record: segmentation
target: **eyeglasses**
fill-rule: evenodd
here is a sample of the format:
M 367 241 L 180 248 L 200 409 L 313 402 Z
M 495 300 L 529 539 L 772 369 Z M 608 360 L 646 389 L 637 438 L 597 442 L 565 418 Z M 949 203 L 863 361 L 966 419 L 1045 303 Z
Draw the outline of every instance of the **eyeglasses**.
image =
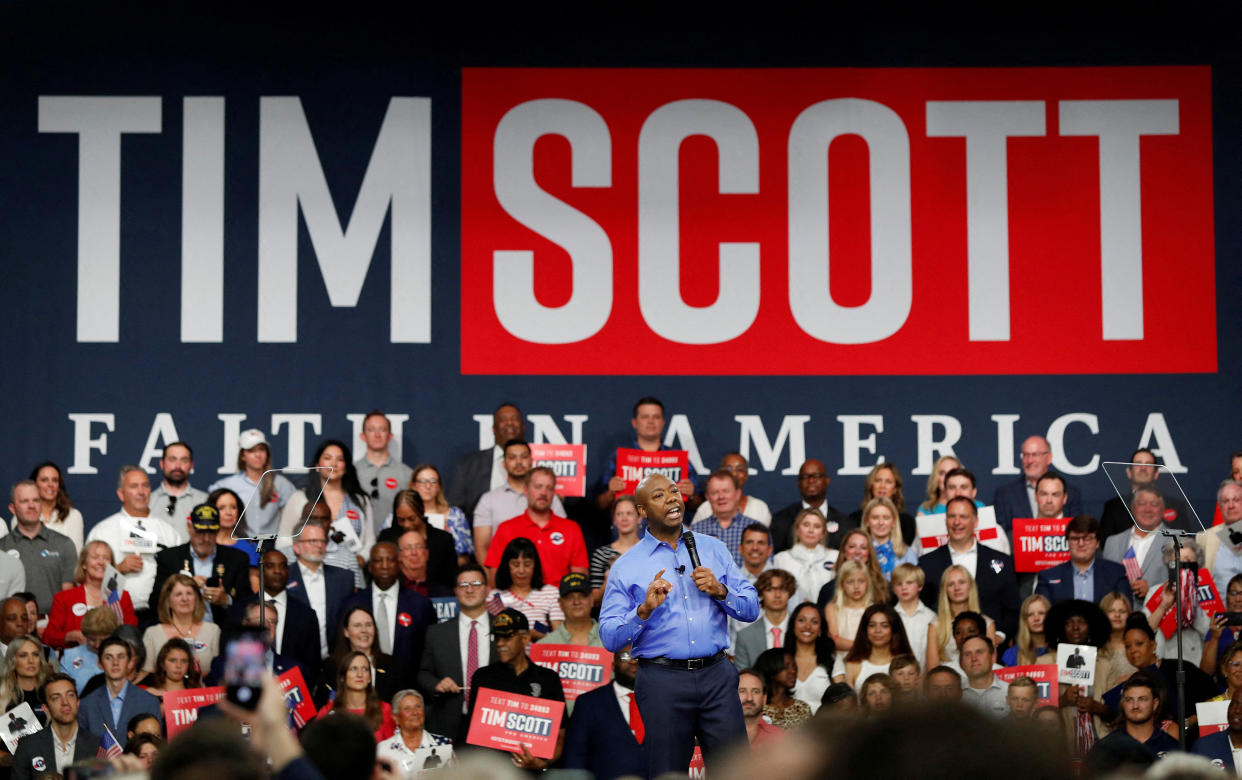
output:
M 617 660 L 621 662 L 630 662 L 635 660 L 631 653 L 628 651 L 621 651 L 617 656 Z
M 462 589 L 467 589 L 483 587 L 485 583 L 480 580 L 471 580 L 473 581 L 460 582 L 457 584 L 457 588 Z
M 439 484 L 440 480 L 436 478 L 424 478 L 420 479 L 416 479 L 413 484 L 424 486 L 431 486 Z
M 1021 452 L 1020 455 L 1022 459 L 1031 459 L 1039 457 L 1046 455 L 1050 453 L 1050 451 L 1037 451 L 1035 452 Z
M 370 494 L 373 499 L 379 498 L 378 481 L 378 477 L 373 477 L 370 482 L 371 488 Z
M 1087 534 L 1089 535 L 1077 536 L 1070 536 L 1066 538 L 1069 544 L 1085 544 L 1097 538 L 1093 535 Z
M 166 509 L 168 516 L 172 517 L 176 510 L 176 504 L 177 502 L 175 498 L 170 498 L 169 503 Z

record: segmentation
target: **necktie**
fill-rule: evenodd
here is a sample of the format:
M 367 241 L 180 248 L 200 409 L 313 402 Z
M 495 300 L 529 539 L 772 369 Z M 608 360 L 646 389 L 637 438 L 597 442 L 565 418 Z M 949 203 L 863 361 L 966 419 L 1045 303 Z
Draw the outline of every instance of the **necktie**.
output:
M 773 638 L 772 648 L 781 648 L 781 627 L 773 627 L 771 631 Z
M 637 703 L 635 695 L 632 692 L 629 696 L 629 711 L 630 715 L 629 722 L 630 729 L 639 744 L 643 743 L 645 735 L 645 729 Z
M 466 664 L 464 685 L 463 685 L 465 701 L 469 701 L 471 681 L 478 668 L 479 655 L 478 650 L 478 638 L 477 619 L 471 621 L 467 642 Z
M 274 648 L 277 653 L 281 653 L 282 640 L 283 638 L 280 623 L 280 613 L 277 602 L 274 598 L 267 601 L 267 606 L 271 608 L 277 615 L 277 624 L 275 634 L 275 646 Z
M 392 640 L 390 636 L 389 617 L 388 609 L 386 603 L 388 594 L 380 593 L 376 595 L 378 603 L 376 613 L 377 630 L 380 649 L 386 654 L 391 654 L 392 650 Z

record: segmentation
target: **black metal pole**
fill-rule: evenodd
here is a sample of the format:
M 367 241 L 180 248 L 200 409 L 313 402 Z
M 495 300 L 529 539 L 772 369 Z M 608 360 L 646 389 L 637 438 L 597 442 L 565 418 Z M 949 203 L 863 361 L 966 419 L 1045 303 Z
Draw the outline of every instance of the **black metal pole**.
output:
M 1186 723 L 1185 678 L 1182 628 L 1180 624 L 1182 603 L 1181 594 L 1181 532 L 1175 531 L 1164 531 L 1163 534 L 1172 538 L 1174 544 L 1175 600 L 1175 618 L 1177 653 L 1177 667 L 1175 677 L 1175 682 L 1178 699 L 1177 713 L 1179 734 L 1179 747 L 1184 752 L 1186 748 Z

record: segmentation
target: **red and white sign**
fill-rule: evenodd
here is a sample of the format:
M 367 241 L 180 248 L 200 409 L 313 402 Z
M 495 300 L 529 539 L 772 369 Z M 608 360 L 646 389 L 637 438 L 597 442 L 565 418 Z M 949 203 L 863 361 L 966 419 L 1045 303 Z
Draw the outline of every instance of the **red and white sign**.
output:
M 565 704 L 561 702 L 502 692 L 487 688 L 479 688 L 468 734 L 467 743 L 508 752 L 520 752 L 524 744 L 535 757 L 553 758 Z
M 1198 572 L 1198 595 L 1199 605 L 1203 612 L 1210 617 L 1218 612 L 1226 611 L 1211 573 L 1207 568 L 1200 568 Z M 1161 621 L 1160 628 L 1166 639 L 1172 638 L 1176 630 L 1176 608 L 1170 608 Z M 1146 605 L 1149 612 L 1155 612 L 1159 607 L 1166 589 L 1161 582 L 1159 587 L 1152 587 Z
M 295 723 L 300 728 L 316 716 L 317 711 L 311 698 L 310 692 L 299 667 L 295 666 L 276 678 L 284 694 L 287 706 L 292 710 Z
M 197 720 L 199 708 L 214 704 L 224 697 L 226 689 L 222 686 L 168 691 L 162 697 L 166 732 L 169 739 L 193 725 Z
M 556 644 L 534 643 L 528 648 L 531 661 L 553 670 L 560 676 L 566 700 L 573 701 L 580 695 L 610 682 L 613 654 L 603 648 Z
M 552 469 L 556 475 L 556 493 L 563 497 L 585 497 L 586 477 L 586 444 L 561 444 L 535 443 L 530 445 L 532 459 L 534 466 L 545 466 Z
M 461 370 L 463 374 L 917 375 L 1214 372 L 1217 368 L 1211 68 L 1201 66 L 1148 67 L 741 69 L 467 68 L 463 70 L 461 220 Z M 1048 333 L 1074 335 L 1050 350 Z M 939 349 L 926 349 L 926 334 L 935 333 Z
M 626 482 L 621 494 L 633 494 L 639 482 L 651 473 L 661 473 L 676 484 L 688 476 L 688 452 L 683 450 L 665 450 L 652 452 L 636 449 L 619 448 L 617 451 L 615 476 L 619 477 Z
M 1203 737 L 1215 733 L 1226 730 L 1228 726 L 1228 718 L 1227 713 L 1230 703 L 1229 699 L 1220 701 L 1209 701 L 1196 703 L 1196 711 L 1199 727 L 1199 736 Z
M 1013 518 L 1013 548 L 1015 568 L 1017 572 L 1037 572 L 1070 560 L 1070 555 L 1065 530 L 1070 518 L 1052 519 Z
M 916 531 L 924 553 L 930 552 L 947 543 L 948 537 L 945 512 L 935 513 L 916 517 Z M 980 543 L 993 548 L 999 535 L 994 506 L 977 507 L 977 519 L 975 537 Z
M 1025 676 L 1030 677 L 1037 685 L 1037 706 L 1058 706 L 1059 693 L 1058 676 L 1058 668 L 1056 664 L 1037 664 L 1016 666 L 993 670 L 994 675 L 1004 682 L 1010 682 L 1018 677 Z
M 702 780 L 706 777 L 705 764 L 700 746 L 696 744 L 691 759 L 688 770 L 688 777 L 694 780 Z

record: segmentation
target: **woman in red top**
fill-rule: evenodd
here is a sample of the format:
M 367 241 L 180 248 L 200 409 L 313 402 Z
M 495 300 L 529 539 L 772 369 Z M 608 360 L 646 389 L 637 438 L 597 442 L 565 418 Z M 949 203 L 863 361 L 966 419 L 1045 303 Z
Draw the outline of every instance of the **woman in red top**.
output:
M 102 583 L 107 568 L 113 561 L 112 550 L 105 541 L 86 542 L 80 554 L 74 577 L 79 586 L 55 594 L 50 610 L 48 623 L 43 635 L 43 642 L 52 648 L 59 649 L 83 643 L 87 640 L 80 629 L 83 617 L 90 608 L 106 605 L 106 594 Z M 124 624 L 137 626 L 137 621 L 128 592 L 121 591 L 119 602 L 113 606 Z
M 395 735 L 396 726 L 389 703 L 379 700 L 372 683 L 371 666 L 366 654 L 359 652 L 350 652 L 343 657 L 339 667 L 334 700 L 328 703 L 319 713 L 320 717 L 336 712 L 348 712 L 363 717 L 374 730 L 377 743 Z

